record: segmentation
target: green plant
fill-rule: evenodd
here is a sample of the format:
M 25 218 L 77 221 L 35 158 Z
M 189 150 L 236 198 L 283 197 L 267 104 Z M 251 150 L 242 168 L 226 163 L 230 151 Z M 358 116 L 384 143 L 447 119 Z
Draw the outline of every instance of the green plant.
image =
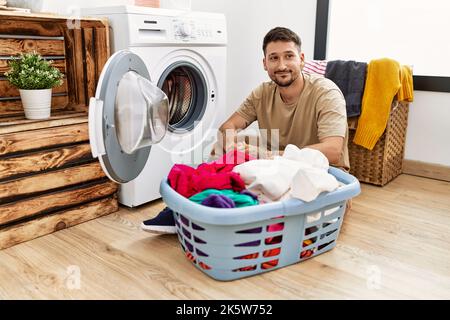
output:
M 40 55 L 35 52 L 30 53 L 25 53 L 11 59 L 9 63 L 10 69 L 5 75 L 12 85 L 20 89 L 36 90 L 41 89 L 49 89 L 62 84 L 62 73 L 56 68 L 51 65 L 53 61 L 45 61 Z

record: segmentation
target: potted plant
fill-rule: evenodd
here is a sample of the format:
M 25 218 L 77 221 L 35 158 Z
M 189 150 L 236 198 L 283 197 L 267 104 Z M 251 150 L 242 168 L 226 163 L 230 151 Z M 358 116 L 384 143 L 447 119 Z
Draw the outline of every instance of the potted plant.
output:
M 52 88 L 62 84 L 62 73 L 56 68 L 51 65 L 53 61 L 47 61 L 35 52 L 22 54 L 11 59 L 9 63 L 10 69 L 5 75 L 11 84 L 19 89 L 20 94 L 25 113 L 26 119 L 46 119 L 50 117 L 51 106 Z

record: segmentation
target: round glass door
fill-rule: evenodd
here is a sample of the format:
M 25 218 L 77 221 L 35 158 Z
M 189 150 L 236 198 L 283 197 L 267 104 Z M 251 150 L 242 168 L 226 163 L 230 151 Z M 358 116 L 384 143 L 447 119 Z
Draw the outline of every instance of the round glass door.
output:
M 98 157 L 103 170 L 110 179 L 119 183 L 126 183 L 133 180 L 141 173 L 147 162 L 152 146 L 162 140 L 169 126 L 169 103 L 166 95 L 157 85 L 150 82 L 150 76 L 144 61 L 137 55 L 127 50 L 120 50 L 109 58 L 100 76 L 95 98 L 90 98 L 89 113 L 89 136 L 93 156 Z

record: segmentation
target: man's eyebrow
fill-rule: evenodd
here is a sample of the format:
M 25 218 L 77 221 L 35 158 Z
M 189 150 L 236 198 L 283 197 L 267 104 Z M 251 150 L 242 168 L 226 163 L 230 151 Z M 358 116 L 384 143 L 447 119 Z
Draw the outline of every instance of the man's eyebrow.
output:
M 288 50 L 286 51 L 285 51 L 281 53 L 276 52 L 270 53 L 269 52 L 269 56 L 281 54 L 294 53 L 296 52 L 292 50 Z

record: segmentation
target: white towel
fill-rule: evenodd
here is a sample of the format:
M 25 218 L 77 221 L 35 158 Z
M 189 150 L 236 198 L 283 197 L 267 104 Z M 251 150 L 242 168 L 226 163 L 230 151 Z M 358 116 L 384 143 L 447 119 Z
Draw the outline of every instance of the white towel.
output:
M 278 156 L 271 160 L 255 160 L 244 163 L 235 167 L 233 171 L 240 174 L 241 177 L 249 190 L 257 194 L 261 203 L 283 200 L 293 197 L 298 198 L 304 201 L 313 201 L 321 192 L 336 190 L 339 185 L 334 176 L 328 174 L 329 163 L 327 159 L 320 151 L 308 148 L 300 149 L 293 145 L 288 145 L 285 150 L 283 156 Z
M 317 198 L 320 193 L 325 192 L 329 192 L 333 191 L 339 187 L 339 184 L 335 177 L 327 172 L 316 168 L 308 168 L 304 169 L 299 169 L 296 174 L 292 180 L 291 185 L 291 195 L 292 197 L 300 199 L 304 201 L 309 202 Z

